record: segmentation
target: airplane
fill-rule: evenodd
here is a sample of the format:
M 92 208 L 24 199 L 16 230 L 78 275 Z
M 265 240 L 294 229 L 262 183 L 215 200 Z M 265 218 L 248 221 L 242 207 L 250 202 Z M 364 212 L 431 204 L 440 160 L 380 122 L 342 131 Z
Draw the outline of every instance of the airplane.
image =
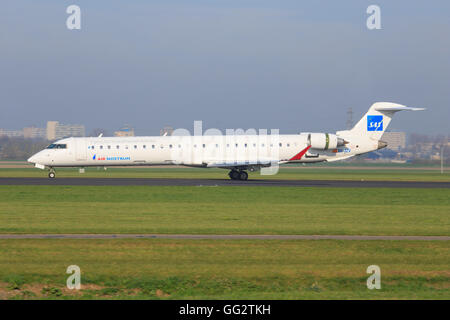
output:
M 41 170 L 49 169 L 48 178 L 56 178 L 55 168 L 64 167 L 79 167 L 81 172 L 86 167 L 132 166 L 153 165 L 179 165 L 191 167 L 228 169 L 230 180 L 248 180 L 248 171 L 262 170 L 284 164 L 297 163 L 331 162 L 346 159 L 386 147 L 387 143 L 380 139 L 396 112 L 426 110 L 422 108 L 412 108 L 389 102 L 377 102 L 372 105 L 367 112 L 352 129 L 328 133 L 306 133 L 282 135 L 224 135 L 178 136 L 108 137 L 72 137 L 59 140 L 51 144 L 45 149 L 33 155 L 27 160 Z

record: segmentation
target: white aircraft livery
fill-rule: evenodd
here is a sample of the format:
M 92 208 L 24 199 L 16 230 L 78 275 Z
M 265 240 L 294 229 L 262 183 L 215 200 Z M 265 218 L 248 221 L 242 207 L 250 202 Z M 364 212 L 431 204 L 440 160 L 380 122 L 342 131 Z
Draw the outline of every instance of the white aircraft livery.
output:
M 183 135 L 134 137 L 99 137 L 65 138 L 52 143 L 45 149 L 30 157 L 28 161 L 40 169 L 49 169 L 49 178 L 55 178 L 55 167 L 93 167 L 159 165 L 179 165 L 206 168 L 222 168 L 230 170 L 229 177 L 234 180 L 248 180 L 248 175 L 246 171 L 265 170 L 289 163 L 306 163 L 342 160 L 386 147 L 387 143 L 380 140 L 395 113 L 404 110 L 416 111 L 424 108 L 411 108 L 390 102 L 377 102 L 371 106 L 362 119 L 350 130 L 338 131 L 334 134 L 328 133 L 306 133 L 283 135 L 264 135 L 248 134 L 187 136 Z

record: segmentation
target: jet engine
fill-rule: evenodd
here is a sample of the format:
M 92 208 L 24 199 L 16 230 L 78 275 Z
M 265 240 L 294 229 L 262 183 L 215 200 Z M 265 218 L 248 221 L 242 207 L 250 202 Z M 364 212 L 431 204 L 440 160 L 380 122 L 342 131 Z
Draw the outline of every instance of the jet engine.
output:
M 344 146 L 348 142 L 334 134 L 324 133 L 310 133 L 308 136 L 308 144 L 312 146 L 310 147 L 313 149 L 325 150 L 334 149 L 338 147 Z

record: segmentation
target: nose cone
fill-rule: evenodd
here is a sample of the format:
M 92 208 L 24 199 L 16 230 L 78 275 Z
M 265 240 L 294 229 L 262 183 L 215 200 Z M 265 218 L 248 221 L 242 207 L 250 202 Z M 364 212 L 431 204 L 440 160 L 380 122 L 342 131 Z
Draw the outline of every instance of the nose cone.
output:
M 36 155 L 31 156 L 30 158 L 28 158 L 27 162 L 32 163 L 36 163 L 37 162 L 36 159 L 37 159 Z
M 31 156 L 27 161 L 30 163 L 36 164 L 37 163 L 42 163 L 43 159 L 43 156 L 42 151 L 39 152 Z

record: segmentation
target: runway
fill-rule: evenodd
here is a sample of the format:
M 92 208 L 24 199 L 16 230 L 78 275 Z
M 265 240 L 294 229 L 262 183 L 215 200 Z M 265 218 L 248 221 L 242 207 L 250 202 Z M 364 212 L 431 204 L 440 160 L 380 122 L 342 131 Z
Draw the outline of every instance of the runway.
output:
M 396 241 L 400 240 L 419 241 L 450 241 L 450 236 L 381 236 L 359 235 L 213 235 L 169 234 L 0 234 L 0 240 L 3 239 L 164 239 L 197 240 L 361 240 L 381 240 Z
M 0 180 L 0 185 L 35 185 L 58 186 L 189 186 L 206 187 L 229 186 L 244 186 L 287 187 L 311 187 L 366 188 L 450 188 L 450 182 L 434 182 L 412 181 L 369 181 L 347 180 L 285 180 L 263 179 L 243 181 L 236 181 L 228 179 L 189 179 L 167 178 L 83 178 L 79 177 L 67 178 L 57 178 L 53 179 L 45 178 L 24 178 L 20 177 L 8 178 L 1 177 Z

